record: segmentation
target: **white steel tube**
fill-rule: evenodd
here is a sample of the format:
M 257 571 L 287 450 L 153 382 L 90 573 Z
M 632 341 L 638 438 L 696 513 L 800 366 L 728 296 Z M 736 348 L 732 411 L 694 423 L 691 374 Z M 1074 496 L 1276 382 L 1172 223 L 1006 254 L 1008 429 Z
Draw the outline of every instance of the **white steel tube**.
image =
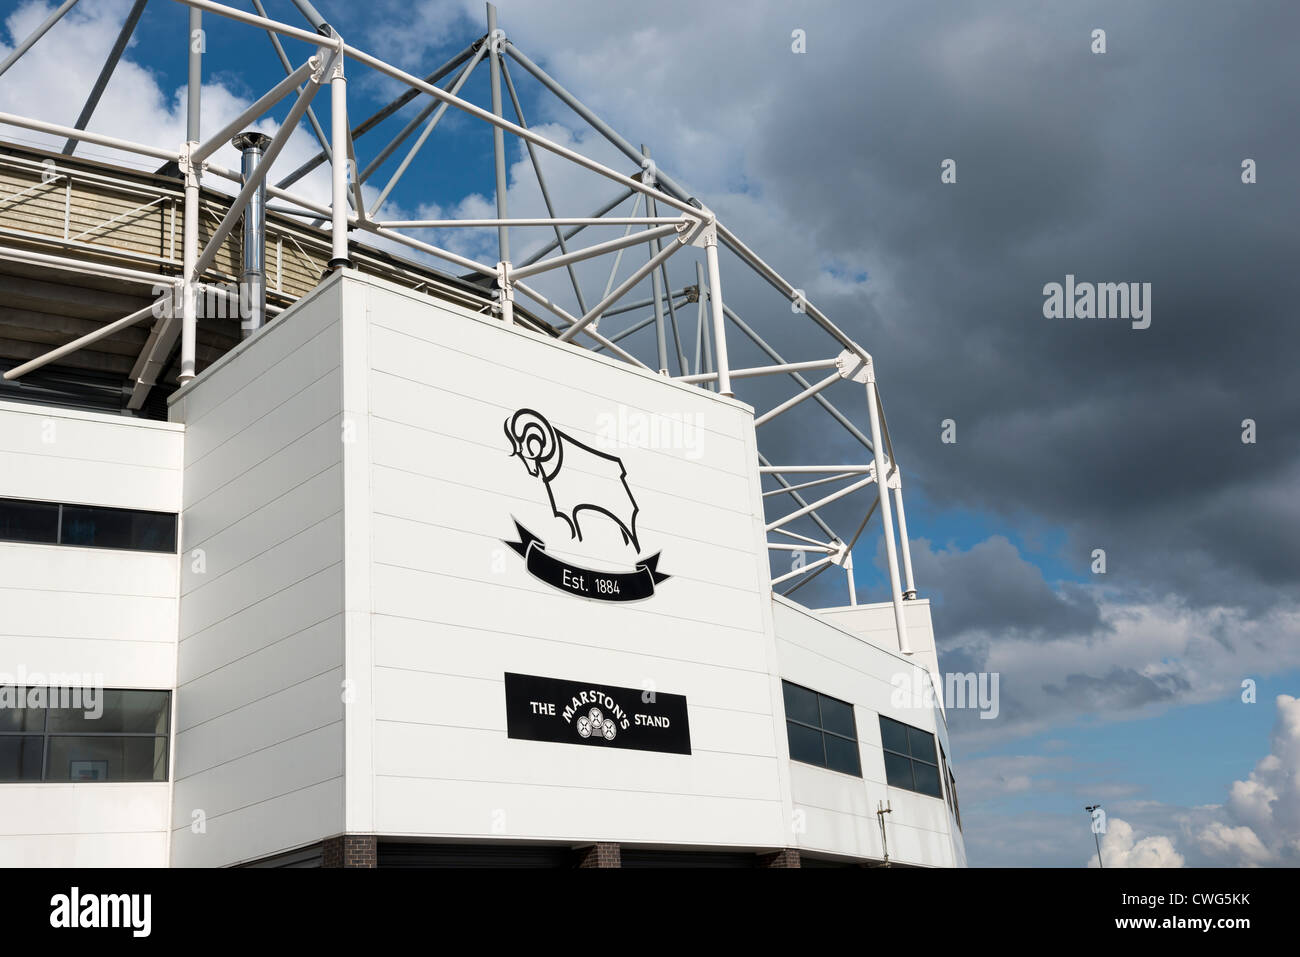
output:
M 348 253 L 348 142 L 350 134 L 348 126 L 346 80 L 343 67 L 342 54 L 337 54 L 331 79 L 331 172 L 332 176 L 331 205 L 332 255 L 329 265 L 331 269 L 337 269 L 349 264 Z M 363 210 L 358 206 L 357 214 Z
M 177 0 L 180 4 L 200 10 L 205 10 L 236 21 L 259 27 L 266 30 L 316 45 L 327 44 L 331 41 L 317 33 L 289 26 L 281 22 L 251 14 L 238 9 L 206 0 Z M 333 45 L 338 45 L 341 41 L 336 39 Z
M 832 368 L 838 366 L 838 359 L 833 359 L 807 361 L 733 370 L 729 372 L 731 379 L 737 379 L 772 374 L 778 374 Z M 675 377 L 677 381 L 688 383 L 697 383 L 716 380 L 718 373 L 703 373 Z
M 765 531 L 771 532 L 779 527 L 804 516 L 819 508 L 846 496 L 863 487 L 875 481 L 874 476 L 869 476 L 859 481 L 834 492 L 787 515 L 765 526 Z
M 607 219 L 591 218 L 557 218 L 466 219 L 444 220 L 379 220 L 378 225 L 389 228 L 455 228 L 459 227 L 486 228 L 496 227 L 503 224 L 515 227 L 541 227 L 579 225 L 609 225 L 613 226 L 632 225 L 650 225 L 654 226 L 671 225 L 682 222 L 681 217 L 612 217 Z M 647 299 L 642 305 L 651 305 Z M 680 292 L 675 295 L 680 298 Z
M 852 553 L 850 552 L 846 555 L 844 568 L 846 572 L 848 588 L 850 600 L 850 606 L 856 607 L 857 603 L 856 589 L 853 570 Z
M 837 371 L 765 413 L 755 418 L 754 423 L 755 427 L 763 425 L 807 399 L 816 395 L 841 379 L 839 372 Z
M 916 599 L 917 591 L 915 586 L 910 552 L 910 548 L 901 487 L 901 474 L 895 465 L 895 475 L 897 483 L 893 489 L 893 495 L 896 508 L 905 584 L 904 596 L 906 600 Z
M 195 149 L 192 155 L 192 161 L 201 162 L 228 143 L 233 136 L 242 131 L 295 89 L 312 73 L 314 65 L 310 58 L 281 81 L 246 110 Z
M 761 466 L 758 470 L 760 474 L 799 473 L 830 473 L 834 472 L 861 473 L 872 472 L 875 467 L 873 463 L 866 465 L 816 465 L 794 466 Z
M 879 405 L 876 393 L 874 367 L 870 367 L 866 387 L 871 434 L 883 529 L 885 541 L 887 562 L 899 649 L 902 654 L 912 654 L 906 630 L 905 615 L 899 577 L 898 561 L 883 445 L 881 439 Z
M 88 131 L 41 121 L 13 114 L 0 112 L 0 123 L 50 134 L 61 138 L 78 140 L 168 161 L 175 161 L 177 157 L 176 151 L 169 151 L 109 136 L 93 133 Z
M 640 244 L 656 237 L 672 235 L 677 232 L 677 224 L 661 226 L 599 243 L 513 270 L 512 275 L 517 278 L 523 279 L 545 271 L 599 256 L 609 252 Z
M 559 337 L 561 341 L 570 341 L 591 322 L 599 317 L 607 307 L 622 297 L 670 256 L 679 249 L 679 243 L 673 242 L 667 247 L 634 272 L 622 283 Z
M 774 586 L 801 575 L 805 574 L 828 564 L 832 561 L 832 557 L 828 556 L 773 579 L 771 583 Z
M 199 167 L 193 167 L 186 175 L 182 247 L 182 282 L 181 293 L 182 303 L 181 355 L 178 381 L 184 383 L 193 378 L 196 373 L 197 307 L 197 286 L 199 278 L 196 272 L 199 253 L 199 222 L 200 214 Z M 190 143 L 191 148 L 198 144 Z
M 62 346 L 56 348 L 6 372 L 3 377 L 7 380 L 14 380 L 29 372 L 36 370 L 66 355 L 139 322 L 153 313 L 155 304 L 152 303 L 118 320 L 114 321 Z
M 707 267 L 718 389 L 720 394 L 734 398 L 730 377 L 723 307 L 717 249 L 716 222 L 705 240 L 706 263 Z
M 20 42 L 5 60 L 0 65 L 0 75 L 2 75 L 19 59 L 79 1 L 77 0 L 66 0 L 63 4 L 49 15 L 30 35 Z

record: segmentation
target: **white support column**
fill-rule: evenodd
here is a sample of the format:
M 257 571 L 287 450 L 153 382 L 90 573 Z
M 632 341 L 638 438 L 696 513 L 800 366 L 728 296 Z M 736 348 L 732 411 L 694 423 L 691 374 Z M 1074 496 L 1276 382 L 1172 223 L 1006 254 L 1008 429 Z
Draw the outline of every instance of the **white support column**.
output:
M 868 364 L 866 387 L 875 470 L 887 556 L 887 561 L 899 648 L 901 654 L 912 654 L 906 630 L 905 615 L 899 575 L 898 559 L 887 474 L 887 469 L 881 432 L 879 408 L 875 387 L 874 362 Z
M 511 266 L 509 262 L 502 261 L 497 264 L 497 281 L 499 300 L 500 318 L 507 325 L 513 325 L 513 309 L 514 295 L 512 281 L 510 273 Z
M 180 366 L 178 381 L 184 383 L 194 378 L 196 371 L 197 305 L 198 278 L 195 273 L 199 250 L 199 220 L 201 215 L 199 199 L 199 170 L 190 160 L 191 153 L 199 146 L 195 140 L 182 146 L 180 168 L 185 183 L 182 249 L 182 277 L 179 290 L 182 320 Z M 176 295 L 173 295 L 169 315 L 174 315 Z
M 911 600 L 917 598 L 917 590 L 915 586 L 910 551 L 910 547 L 901 487 L 901 472 L 895 464 L 895 470 L 890 483 L 893 490 L 894 502 L 897 512 L 898 527 L 905 583 L 904 600 Z
M 848 588 L 851 608 L 857 606 L 856 588 L 855 584 L 853 565 L 851 552 L 845 556 L 844 566 L 847 576 Z
M 332 252 L 329 266 L 333 271 L 349 265 L 347 232 L 348 224 L 348 146 L 349 130 L 348 126 L 346 85 L 342 49 L 336 57 L 331 78 L 331 163 L 332 181 L 331 202 L 332 224 Z
M 725 318 L 720 283 L 717 247 L 717 224 L 715 219 L 707 224 L 702 235 L 706 255 L 712 323 L 718 387 L 719 393 L 729 397 L 735 397 L 731 385 L 725 330 Z

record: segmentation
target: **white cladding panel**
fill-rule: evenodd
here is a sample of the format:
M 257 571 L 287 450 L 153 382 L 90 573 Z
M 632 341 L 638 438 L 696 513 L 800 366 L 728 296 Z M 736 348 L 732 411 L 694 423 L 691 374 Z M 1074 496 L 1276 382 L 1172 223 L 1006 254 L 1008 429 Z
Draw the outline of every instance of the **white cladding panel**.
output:
M 937 708 L 898 693 L 899 688 L 917 688 L 927 680 L 925 664 L 868 643 L 829 624 L 822 616 L 781 598 L 774 598 L 776 639 L 783 678 L 853 704 L 864 780 L 855 787 L 845 787 L 846 775 L 792 761 L 792 794 L 796 817 L 803 819 L 796 843 L 806 851 L 881 859 L 883 852 L 877 808 L 884 803 L 892 809 L 885 819 L 890 860 L 944 867 L 964 863 L 961 841 L 945 800 L 886 785 L 879 718 L 880 714 L 936 734 L 945 754 L 951 754 L 944 718 Z M 893 628 L 893 607 L 887 603 L 852 608 L 856 621 L 868 628 Z
M 751 411 L 741 405 L 551 340 L 376 283 L 368 285 L 368 443 L 370 464 L 373 710 L 374 831 L 384 834 L 784 847 L 785 802 L 770 670 L 767 563 L 761 523 Z M 506 735 L 504 673 L 508 672 L 679 694 L 688 698 L 691 756 L 513 739 Z M 580 513 L 581 542 L 554 513 L 542 477 L 529 474 L 505 433 L 505 422 L 519 409 L 532 409 L 577 442 L 621 458 L 635 505 L 639 552 L 606 515 Z M 564 592 L 533 577 L 506 543 L 516 539 L 515 519 L 544 541 L 548 552 L 589 568 L 631 571 L 636 561 L 661 552 L 660 571 L 672 576 L 643 602 L 600 601 Z M 582 476 L 583 494 L 616 510 L 628 500 L 616 477 L 591 472 Z
M 343 830 L 343 476 L 341 330 L 338 285 L 330 283 L 222 359 L 173 400 L 171 418 L 186 425 L 178 678 L 172 864 L 183 866 L 222 864 L 263 857 Z M 205 827 L 192 827 L 198 811 Z
M 24 678 L 31 683 L 165 690 L 174 687 L 177 626 L 177 557 L 172 555 L 53 545 L 0 543 L 0 685 Z M 0 497 L 179 512 L 184 431 L 179 426 L 117 416 L 0 402 Z M 0 866 L 164 866 L 167 859 L 168 784 L 66 784 L 52 783 L 0 784 Z

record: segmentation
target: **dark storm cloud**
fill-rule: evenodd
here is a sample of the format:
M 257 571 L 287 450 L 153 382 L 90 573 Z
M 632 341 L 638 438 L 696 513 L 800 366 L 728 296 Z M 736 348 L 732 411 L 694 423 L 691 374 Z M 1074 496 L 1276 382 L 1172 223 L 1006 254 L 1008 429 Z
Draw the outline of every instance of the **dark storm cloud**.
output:
M 889 295 L 833 304 L 832 315 L 866 314 L 852 329 L 877 356 L 901 463 L 934 500 L 1010 513 L 1022 507 L 1073 532 L 1077 568 L 1102 544 L 1133 587 L 1176 587 L 1192 602 L 1268 601 L 1273 595 L 1252 585 L 1294 583 L 1300 575 L 1294 484 L 1300 399 L 1289 383 L 1299 356 L 1292 308 L 1300 292 L 1296 136 L 1281 120 L 1300 106 L 1280 37 L 1294 35 L 1300 13 L 1284 4 L 1112 4 L 1086 8 L 991 4 L 955 7 L 909 4 L 872 8 L 870 29 L 834 30 L 830 16 L 807 26 L 821 58 L 836 66 L 790 88 L 771 107 L 782 119 L 751 164 L 781 191 L 769 194 L 815 226 L 819 244 L 888 277 Z M 1043 319 L 1042 286 L 1068 274 L 1083 280 L 1152 282 L 1154 322 L 1143 332 L 1119 322 Z M 1255 447 L 1240 442 L 1243 417 L 1269 424 Z M 938 442 L 940 419 L 957 419 L 960 441 L 953 447 Z M 1246 156 L 1259 162 L 1260 183 L 1242 185 L 1239 166 Z M 956 185 L 939 184 L 939 163 L 950 156 L 959 162 Z M 1107 29 L 1108 53 L 1089 53 L 1091 28 Z
M 913 560 L 918 578 L 933 584 L 937 606 L 934 612 L 937 631 L 950 636 L 968 630 L 984 630 L 991 633 L 1060 636 L 1089 634 L 1102 627 L 1096 597 L 1081 588 L 1054 589 L 1046 582 L 1040 569 L 1022 558 L 1014 545 L 1003 536 L 993 536 L 967 550 L 933 550 L 928 542 L 918 540 L 913 547 Z

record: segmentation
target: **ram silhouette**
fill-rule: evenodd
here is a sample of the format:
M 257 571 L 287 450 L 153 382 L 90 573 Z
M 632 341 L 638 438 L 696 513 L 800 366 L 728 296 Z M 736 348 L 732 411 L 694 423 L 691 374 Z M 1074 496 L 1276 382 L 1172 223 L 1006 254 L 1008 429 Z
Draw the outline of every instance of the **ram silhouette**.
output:
M 598 512 L 612 520 L 621 530 L 624 542 L 640 552 L 636 527 L 637 505 L 626 480 L 626 472 L 620 458 L 594 449 L 555 428 L 538 412 L 524 408 L 517 411 L 506 420 L 504 427 L 512 448 L 511 455 L 520 458 L 529 474 L 541 478 L 555 515 L 566 522 L 573 537 L 584 540 L 579 517 L 582 511 Z

